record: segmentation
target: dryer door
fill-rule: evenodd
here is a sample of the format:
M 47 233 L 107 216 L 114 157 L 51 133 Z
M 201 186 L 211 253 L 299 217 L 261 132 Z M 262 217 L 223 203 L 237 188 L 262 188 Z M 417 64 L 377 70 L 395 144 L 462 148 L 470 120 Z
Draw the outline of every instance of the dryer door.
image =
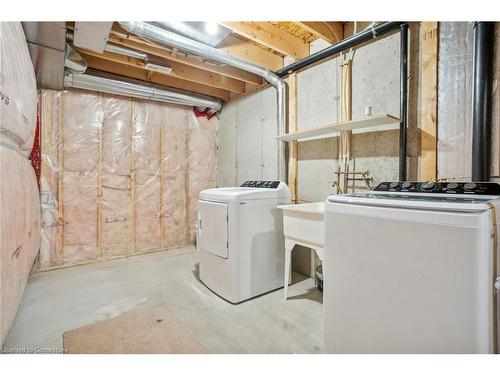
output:
M 198 246 L 200 250 L 208 252 L 223 258 L 228 258 L 228 208 L 226 203 L 199 200 L 198 205 Z

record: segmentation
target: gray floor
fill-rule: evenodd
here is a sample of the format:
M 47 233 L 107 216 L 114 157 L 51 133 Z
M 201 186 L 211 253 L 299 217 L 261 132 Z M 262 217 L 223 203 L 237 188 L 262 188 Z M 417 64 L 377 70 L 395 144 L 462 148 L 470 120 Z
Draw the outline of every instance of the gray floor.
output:
M 312 280 L 301 278 L 299 274 L 294 274 L 295 283 L 289 288 L 289 299 L 285 302 L 282 289 L 237 305 L 230 304 L 211 292 L 197 278 L 197 254 L 191 247 L 167 252 L 156 253 L 112 261 L 40 273 L 31 276 L 14 324 L 3 348 L 29 348 L 33 351 L 62 348 L 62 334 L 66 331 L 100 320 L 116 316 L 140 306 L 166 304 L 195 334 L 210 353 L 322 353 L 322 294 L 314 288 Z

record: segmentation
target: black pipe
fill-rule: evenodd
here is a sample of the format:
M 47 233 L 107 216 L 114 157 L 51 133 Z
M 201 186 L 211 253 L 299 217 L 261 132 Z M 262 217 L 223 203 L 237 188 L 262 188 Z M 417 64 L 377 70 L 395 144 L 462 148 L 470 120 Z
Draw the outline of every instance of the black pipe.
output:
M 474 29 L 474 54 L 473 77 L 472 140 L 472 181 L 489 181 L 490 177 L 491 155 L 492 107 L 492 88 L 493 68 L 494 34 L 494 22 L 475 22 L 473 27 Z
M 407 181 L 407 134 L 408 96 L 408 24 L 402 24 L 400 27 L 400 125 L 399 148 L 399 181 Z
M 380 35 L 384 34 L 397 28 L 403 23 L 401 22 L 385 22 L 379 24 L 345 39 L 322 50 L 276 71 L 275 74 L 280 77 L 284 77 L 294 72 L 331 56 L 375 38 Z

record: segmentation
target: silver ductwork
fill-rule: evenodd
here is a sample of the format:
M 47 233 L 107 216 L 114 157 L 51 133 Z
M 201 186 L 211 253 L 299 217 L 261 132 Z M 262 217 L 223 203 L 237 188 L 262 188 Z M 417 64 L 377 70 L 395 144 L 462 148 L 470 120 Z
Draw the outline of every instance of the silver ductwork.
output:
M 285 81 L 267 69 L 240 59 L 207 45 L 166 30 L 145 22 L 133 22 L 120 22 L 120 25 L 127 31 L 157 44 L 169 47 L 174 47 L 185 52 L 216 61 L 253 73 L 261 77 L 276 88 L 277 92 L 277 119 L 278 135 L 284 135 L 287 123 L 287 86 Z M 283 141 L 278 140 L 278 180 L 287 181 L 286 171 L 285 154 L 285 145 Z
M 147 61 L 149 59 L 148 54 L 140 51 L 128 48 L 113 44 L 107 43 L 105 47 L 105 51 L 106 51 L 122 55 L 140 59 Z
M 77 74 L 67 71 L 65 72 L 64 83 L 65 88 L 76 88 L 132 97 L 177 104 L 193 106 L 204 109 L 209 107 L 214 112 L 221 110 L 221 102 L 205 96 L 192 94 L 177 90 L 171 89 L 166 89 L 160 86 L 140 81 L 88 69 L 86 74 Z
M 66 43 L 65 60 L 64 66 L 73 72 L 81 74 L 85 72 L 87 68 L 87 64 L 80 54 L 77 53 L 70 45 Z

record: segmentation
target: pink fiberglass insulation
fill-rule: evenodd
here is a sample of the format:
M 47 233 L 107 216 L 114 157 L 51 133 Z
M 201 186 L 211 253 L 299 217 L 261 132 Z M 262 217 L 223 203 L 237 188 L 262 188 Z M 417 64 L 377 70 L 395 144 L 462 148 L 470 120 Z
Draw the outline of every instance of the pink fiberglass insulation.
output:
M 102 209 L 101 224 L 102 228 L 101 247 L 102 255 L 107 257 L 132 254 L 134 251 L 133 236 L 131 179 L 132 173 L 132 137 L 133 133 L 132 114 L 132 102 L 130 98 L 115 97 L 108 95 L 103 95 L 102 103 L 103 109 L 102 138 L 102 194 L 101 205 Z
M 40 204 L 38 187 L 33 169 L 29 160 L 20 154 L 5 147 L 0 146 L 0 204 L 1 208 L 0 215 L 0 344 L 3 344 L 9 329 L 14 319 L 19 305 L 31 270 L 40 246 Z
M 41 121 L 40 131 L 41 169 L 40 181 L 41 217 L 41 238 L 40 253 L 38 261 L 38 268 L 46 269 L 61 265 L 62 259 L 61 245 L 58 239 L 59 230 L 62 225 L 62 219 L 60 216 L 58 195 L 59 171 L 59 128 L 62 123 L 61 114 L 61 106 L 62 97 L 57 91 L 47 90 L 41 90 L 39 96 L 41 111 L 40 115 Z
M 188 213 L 189 217 L 188 226 L 188 237 L 190 241 L 195 241 L 195 230 L 198 195 L 201 190 L 216 187 L 217 170 L 216 167 L 217 159 L 216 134 L 218 125 L 218 121 L 214 119 L 209 120 L 205 117 L 196 117 L 192 112 L 189 116 L 190 121 L 189 126 L 188 149 L 189 160 L 188 179 Z
M 162 147 L 162 159 L 163 191 L 161 216 L 163 225 L 162 229 L 163 237 L 163 246 L 168 247 L 173 247 L 182 245 L 187 243 L 187 214 L 186 210 L 187 204 L 187 181 L 188 157 L 187 150 L 188 128 L 187 122 L 188 116 L 188 111 L 181 107 L 171 106 L 165 106 L 164 111 L 164 127 Z
M 137 253 L 161 248 L 161 225 L 160 221 L 161 189 L 160 170 L 161 160 L 161 138 L 163 122 L 163 106 L 158 103 L 140 100 L 135 100 L 132 106 L 133 128 L 134 132 L 133 139 L 133 147 L 135 179 L 135 197 L 134 216 L 136 225 L 135 236 L 135 247 Z
M 201 189 L 215 186 L 216 162 L 216 139 L 217 119 L 195 118 L 190 108 L 148 101 L 75 90 L 61 92 L 42 90 L 42 139 L 41 143 L 42 161 L 42 207 L 43 215 L 42 244 L 39 267 L 44 269 L 182 246 L 193 242 L 197 195 Z

